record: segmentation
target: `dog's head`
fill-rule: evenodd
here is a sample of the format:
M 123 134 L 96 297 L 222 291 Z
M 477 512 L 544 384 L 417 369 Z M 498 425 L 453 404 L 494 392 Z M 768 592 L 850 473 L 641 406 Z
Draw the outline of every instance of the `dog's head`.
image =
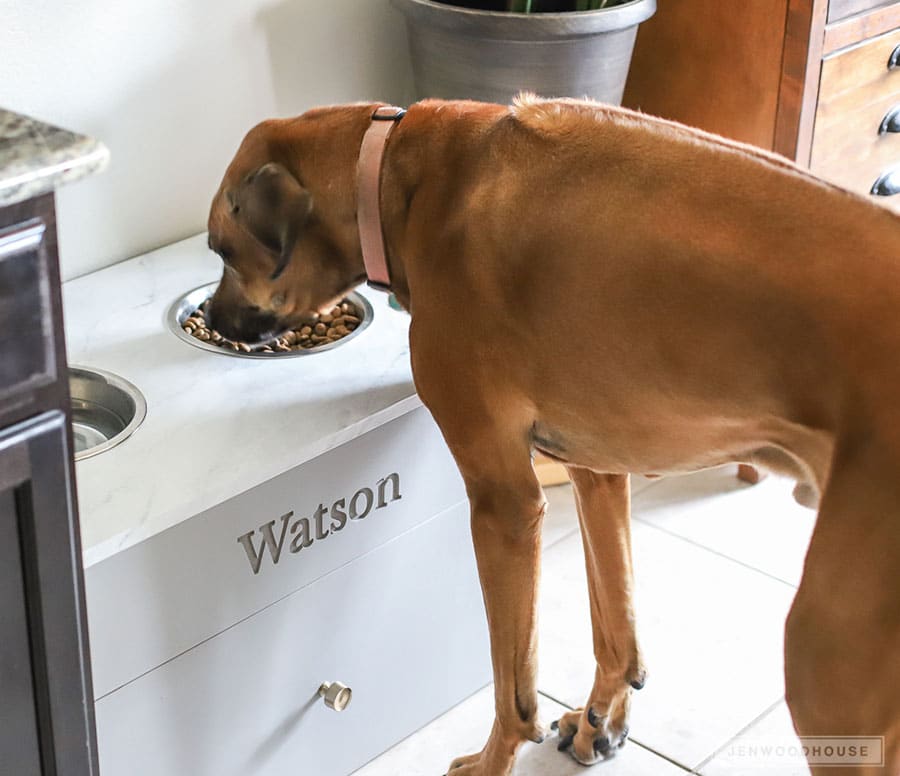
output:
M 222 258 L 225 270 L 207 311 L 211 326 L 227 337 L 252 343 L 305 323 L 305 313 L 333 304 L 364 278 L 359 265 L 347 249 L 348 219 L 327 211 L 334 197 L 334 181 L 348 181 L 336 172 L 320 202 L 313 190 L 301 183 L 300 154 L 285 154 L 283 144 L 272 141 L 280 122 L 265 122 L 247 135 L 227 171 L 211 206 L 208 224 L 210 248 Z M 313 178 L 321 175 L 321 171 L 310 171 Z

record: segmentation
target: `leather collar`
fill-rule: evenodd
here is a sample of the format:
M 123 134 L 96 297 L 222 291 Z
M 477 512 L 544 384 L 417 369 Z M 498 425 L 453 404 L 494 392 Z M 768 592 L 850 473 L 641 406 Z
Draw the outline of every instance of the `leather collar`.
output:
M 364 136 L 360 150 L 357 172 L 357 221 L 363 258 L 369 286 L 385 292 L 390 291 L 390 274 L 387 262 L 380 206 L 380 181 L 382 162 L 388 137 L 396 124 L 405 114 L 405 109 L 389 106 L 382 106 L 373 113 L 371 123 Z

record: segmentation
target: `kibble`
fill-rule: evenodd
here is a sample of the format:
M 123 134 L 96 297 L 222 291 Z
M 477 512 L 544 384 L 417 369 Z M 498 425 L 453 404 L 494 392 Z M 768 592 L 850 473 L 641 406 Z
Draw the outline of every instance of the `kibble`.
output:
M 254 346 L 247 343 L 230 340 L 217 331 L 208 328 L 206 320 L 207 301 L 182 321 L 182 331 L 197 339 L 236 353 L 256 353 L 275 354 L 311 349 L 338 341 L 352 332 L 361 321 L 361 310 L 352 302 L 346 299 L 325 313 L 307 312 L 302 317 L 303 324 L 296 329 L 286 332 L 276 339 Z

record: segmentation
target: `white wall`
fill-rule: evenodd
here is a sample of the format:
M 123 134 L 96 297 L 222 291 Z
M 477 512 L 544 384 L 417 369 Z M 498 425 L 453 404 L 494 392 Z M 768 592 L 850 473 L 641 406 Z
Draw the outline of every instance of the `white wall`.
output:
M 413 94 L 403 18 L 386 0 L 43 0 L 0 0 L 0 105 L 101 139 L 111 150 L 111 164 L 103 174 L 61 188 L 58 200 L 60 243 L 64 278 L 71 278 L 203 230 L 211 197 L 245 130 L 264 117 L 294 115 L 316 105 L 371 99 L 405 104 Z

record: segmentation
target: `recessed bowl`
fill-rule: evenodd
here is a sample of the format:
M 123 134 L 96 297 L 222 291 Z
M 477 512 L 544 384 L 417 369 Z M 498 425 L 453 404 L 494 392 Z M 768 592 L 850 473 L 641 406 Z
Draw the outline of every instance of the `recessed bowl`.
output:
M 140 426 L 146 415 L 146 402 L 142 394 L 133 384 L 117 375 L 98 369 L 69 365 L 69 378 L 73 433 L 76 461 L 102 453 L 118 445 L 126 439 Z
M 194 289 L 175 300 L 168 310 L 166 321 L 169 329 L 179 338 L 197 348 L 222 355 L 244 358 L 262 359 L 281 358 L 312 355 L 333 349 L 351 340 L 357 336 L 371 324 L 374 314 L 373 308 L 367 299 L 355 291 L 347 294 L 346 299 L 353 303 L 361 313 L 359 323 L 353 331 L 338 340 L 309 348 L 282 352 L 264 352 L 256 350 L 250 352 L 236 351 L 218 346 L 210 342 L 201 340 L 185 332 L 183 328 L 184 322 L 202 304 L 213 295 L 219 283 L 214 282 Z

